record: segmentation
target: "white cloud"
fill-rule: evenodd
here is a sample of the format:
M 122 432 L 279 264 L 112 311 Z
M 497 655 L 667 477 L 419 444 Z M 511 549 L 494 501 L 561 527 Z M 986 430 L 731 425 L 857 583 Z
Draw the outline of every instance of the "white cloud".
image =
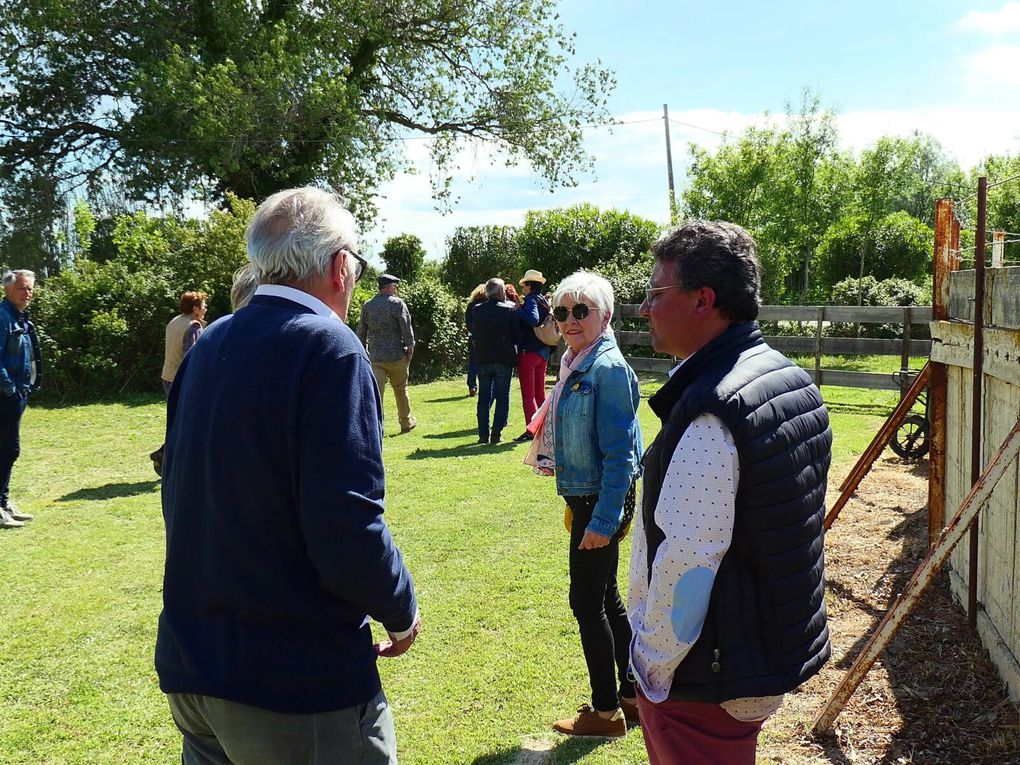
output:
M 1020 45 L 993 45 L 966 56 L 961 60 L 960 73 L 961 85 L 971 92 L 983 94 L 987 97 L 1003 100 L 1020 95 Z
M 973 11 L 967 14 L 958 21 L 956 27 L 962 30 L 979 32 L 989 34 L 1005 34 L 1020 31 L 1020 2 L 1009 2 L 996 12 L 979 12 Z

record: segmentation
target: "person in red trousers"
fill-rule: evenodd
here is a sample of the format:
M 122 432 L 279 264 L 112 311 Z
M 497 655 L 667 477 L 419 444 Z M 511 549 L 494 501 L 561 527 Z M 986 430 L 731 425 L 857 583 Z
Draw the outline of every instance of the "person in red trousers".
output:
M 525 426 L 530 422 L 535 413 L 545 401 L 545 379 L 551 348 L 543 342 L 535 335 L 534 328 L 544 321 L 550 310 L 549 302 L 543 294 L 546 278 L 538 271 L 530 268 L 519 282 L 524 292 L 523 304 L 516 310 L 521 326 L 522 343 L 518 357 L 518 373 L 521 389 Z M 529 441 L 534 437 L 527 429 L 515 440 L 520 442 Z

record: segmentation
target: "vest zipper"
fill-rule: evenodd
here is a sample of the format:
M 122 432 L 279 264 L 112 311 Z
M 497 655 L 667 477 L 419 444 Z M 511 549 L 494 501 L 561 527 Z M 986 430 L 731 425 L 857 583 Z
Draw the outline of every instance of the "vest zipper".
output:
M 714 660 L 711 664 L 711 668 L 714 673 L 718 673 L 721 671 L 720 656 L 720 650 L 717 648 L 713 650 L 714 656 Z

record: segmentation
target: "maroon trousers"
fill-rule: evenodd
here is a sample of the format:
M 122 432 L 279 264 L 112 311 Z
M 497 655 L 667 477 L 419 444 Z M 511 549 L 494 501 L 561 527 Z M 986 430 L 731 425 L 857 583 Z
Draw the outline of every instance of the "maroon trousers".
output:
M 757 739 L 764 721 L 744 722 L 735 719 L 718 704 L 668 700 L 658 704 L 649 701 L 638 689 L 638 704 L 642 730 L 651 765 L 754 765 Z
M 545 380 L 548 362 L 541 354 L 527 351 L 518 354 L 518 374 L 520 383 L 525 422 L 526 427 L 531 420 L 537 410 L 545 402 Z

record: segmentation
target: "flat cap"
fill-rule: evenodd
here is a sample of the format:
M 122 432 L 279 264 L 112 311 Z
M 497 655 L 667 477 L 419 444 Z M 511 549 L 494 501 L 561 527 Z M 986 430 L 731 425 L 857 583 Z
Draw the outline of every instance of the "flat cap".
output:
M 386 273 L 384 273 L 378 276 L 378 285 L 380 288 L 394 284 L 399 284 L 401 280 L 399 277 Z

